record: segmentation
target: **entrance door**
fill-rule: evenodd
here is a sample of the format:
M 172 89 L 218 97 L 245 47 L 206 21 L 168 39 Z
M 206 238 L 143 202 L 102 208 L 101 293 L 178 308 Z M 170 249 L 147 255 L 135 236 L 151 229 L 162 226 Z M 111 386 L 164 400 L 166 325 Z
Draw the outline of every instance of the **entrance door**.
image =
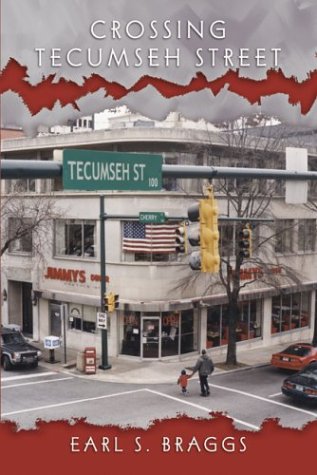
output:
M 33 313 L 31 296 L 32 288 L 32 283 L 22 282 L 22 332 L 28 337 L 33 337 Z
M 156 359 L 161 356 L 160 348 L 161 334 L 161 321 L 159 317 L 142 317 L 142 321 L 141 323 L 142 329 L 141 358 L 151 358 Z
M 61 311 L 62 306 L 60 304 L 54 303 L 50 303 L 50 333 L 51 335 L 60 337 L 61 335 L 62 330 Z

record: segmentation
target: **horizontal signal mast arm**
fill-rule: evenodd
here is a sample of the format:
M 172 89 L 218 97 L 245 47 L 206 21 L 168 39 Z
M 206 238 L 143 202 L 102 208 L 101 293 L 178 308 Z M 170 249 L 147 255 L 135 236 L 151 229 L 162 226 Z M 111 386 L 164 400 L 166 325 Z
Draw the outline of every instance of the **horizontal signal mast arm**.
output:
M 248 168 L 236 167 L 219 167 L 197 166 L 167 165 L 162 165 L 162 177 L 189 178 L 204 178 L 209 179 L 218 178 L 239 178 L 272 179 L 303 180 L 317 180 L 317 172 L 308 171 L 306 172 L 301 172 L 289 170 L 267 169 Z M 63 173 L 63 168 L 62 164 L 56 161 L 23 160 L 1 159 L 1 179 L 6 179 L 27 178 L 52 178 L 61 177 Z

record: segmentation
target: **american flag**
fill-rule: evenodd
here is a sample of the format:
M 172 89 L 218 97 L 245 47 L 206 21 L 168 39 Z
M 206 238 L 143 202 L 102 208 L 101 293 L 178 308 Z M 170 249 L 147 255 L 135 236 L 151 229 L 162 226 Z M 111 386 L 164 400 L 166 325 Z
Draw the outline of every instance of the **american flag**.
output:
M 177 225 L 167 225 L 146 224 L 134 221 L 124 222 L 123 239 L 123 250 L 128 252 L 143 253 L 171 253 L 176 252 L 176 233 Z

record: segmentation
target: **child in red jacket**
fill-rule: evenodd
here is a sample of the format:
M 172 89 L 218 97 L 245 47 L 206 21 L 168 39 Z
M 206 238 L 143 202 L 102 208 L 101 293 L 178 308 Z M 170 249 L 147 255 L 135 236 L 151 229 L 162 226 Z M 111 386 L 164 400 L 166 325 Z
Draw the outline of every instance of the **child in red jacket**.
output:
M 182 392 L 183 395 L 187 395 L 188 393 L 187 391 L 188 379 L 192 376 L 187 374 L 185 369 L 183 369 L 178 379 L 177 384 L 179 384 L 181 388 Z

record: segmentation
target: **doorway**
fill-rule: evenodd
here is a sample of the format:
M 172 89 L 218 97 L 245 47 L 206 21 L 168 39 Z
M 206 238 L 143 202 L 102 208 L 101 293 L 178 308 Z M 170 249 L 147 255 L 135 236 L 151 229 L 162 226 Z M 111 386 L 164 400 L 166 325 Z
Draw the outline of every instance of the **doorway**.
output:
M 141 317 L 141 336 L 142 334 L 141 343 L 141 358 L 146 358 L 157 359 L 161 357 L 161 350 L 160 346 L 161 336 L 161 321 L 160 317 Z
M 32 338 L 33 336 L 33 312 L 31 295 L 32 291 L 32 283 L 22 282 L 22 331 L 27 337 Z

